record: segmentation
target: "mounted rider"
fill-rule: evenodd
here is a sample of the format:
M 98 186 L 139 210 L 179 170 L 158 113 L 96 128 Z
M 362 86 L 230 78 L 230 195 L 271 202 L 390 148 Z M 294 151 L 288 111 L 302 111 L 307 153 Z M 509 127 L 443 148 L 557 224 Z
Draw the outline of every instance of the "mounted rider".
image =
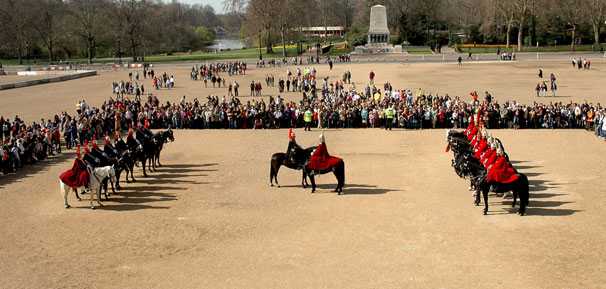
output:
M 335 166 L 337 162 L 342 161 L 339 158 L 330 156 L 327 150 L 327 147 L 325 141 L 324 133 L 322 133 L 319 138 L 320 142 L 316 149 L 312 153 L 310 159 L 306 165 L 306 169 L 312 174 L 317 171 L 323 171 Z
M 296 142 L 296 136 L 294 130 L 290 127 L 288 134 L 289 141 L 287 150 L 286 151 L 286 158 L 291 163 L 300 165 L 302 167 L 304 164 L 304 157 L 299 153 L 303 151 L 303 149 Z

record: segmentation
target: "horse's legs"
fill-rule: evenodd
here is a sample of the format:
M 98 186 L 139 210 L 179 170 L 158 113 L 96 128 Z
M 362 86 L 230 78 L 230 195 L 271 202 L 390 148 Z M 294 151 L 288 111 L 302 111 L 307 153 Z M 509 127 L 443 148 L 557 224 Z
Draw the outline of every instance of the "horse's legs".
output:
M 275 172 L 274 171 L 274 167 L 272 162 L 270 160 L 270 176 L 269 174 L 270 182 L 270 186 L 273 187 L 273 181 Z
M 120 183 L 120 177 L 123 170 L 117 170 L 116 173 L 116 187 L 114 187 L 118 190 L 122 189 L 121 188 L 120 185 L 119 181 Z M 112 185 L 112 189 L 113 191 L 113 187 Z M 114 193 L 115 195 L 115 190 Z
M 108 193 L 107 194 L 108 188 L 108 183 L 107 179 L 103 179 L 100 185 L 100 194 L 102 189 L 105 197 L 105 200 L 109 200 Z
M 64 185 L 63 182 L 60 181 L 60 188 L 63 193 L 64 199 L 64 206 L 66 209 L 71 207 L 70 206 L 68 203 L 67 198 L 69 188 Z
M 302 170 L 302 186 L 303 188 L 307 188 L 307 178 L 305 170 Z
M 484 211 L 484 215 L 487 215 L 488 211 L 488 199 L 489 187 L 484 187 L 486 188 L 482 188 L 482 193 L 484 201 L 485 206 Z
M 146 161 L 148 160 L 144 159 L 143 158 L 142 163 L 143 173 L 144 177 L 148 177 L 146 170 Z
M 94 196 L 92 196 L 96 194 L 96 192 L 91 192 L 93 191 L 89 192 L 89 196 L 90 194 L 89 198 L 91 210 L 92 209 L 94 210 L 95 208 L 93 204 L 93 200 Z
M 133 183 L 137 181 L 136 180 L 134 176 L 134 162 L 130 165 L 129 169 L 131 177 Z
M 475 193 L 474 197 L 475 195 L 475 200 L 474 202 L 476 206 L 479 206 L 480 205 L 481 193 L 481 189 L 476 189 Z
M 313 174 L 310 174 L 309 177 L 311 184 L 312 188 L 312 192 L 313 194 L 316 190 L 316 187 L 315 178 Z
M 81 201 L 82 200 L 78 193 L 78 192 L 77 188 L 73 188 L 73 190 L 78 201 Z
M 513 192 L 513 197 L 512 208 L 515 208 L 517 202 L 518 194 L 518 193 L 515 189 Z

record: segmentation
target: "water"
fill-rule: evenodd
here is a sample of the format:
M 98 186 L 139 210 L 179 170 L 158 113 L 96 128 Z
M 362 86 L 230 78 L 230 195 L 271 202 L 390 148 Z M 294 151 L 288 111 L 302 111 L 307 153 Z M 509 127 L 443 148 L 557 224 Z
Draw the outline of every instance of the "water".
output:
M 240 49 L 244 48 L 244 43 L 238 39 L 216 39 L 214 44 L 213 45 L 208 47 L 208 49 L 228 50 L 226 49 L 233 50 Z

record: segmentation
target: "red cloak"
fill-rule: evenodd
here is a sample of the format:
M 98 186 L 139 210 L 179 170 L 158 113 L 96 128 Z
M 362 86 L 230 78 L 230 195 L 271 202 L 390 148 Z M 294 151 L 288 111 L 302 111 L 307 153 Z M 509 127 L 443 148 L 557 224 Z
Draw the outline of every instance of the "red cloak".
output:
M 330 156 L 327 150 L 325 143 L 321 143 L 314 151 L 311 156 L 309 161 L 306 167 L 308 170 L 317 171 L 322 171 L 327 170 L 337 165 L 342 159 L 332 156 Z
M 519 178 L 515 171 L 504 156 L 498 156 L 496 162 L 490 170 L 487 175 L 487 181 L 490 183 L 499 183 L 506 184 L 514 182 Z
M 87 186 L 89 181 L 89 174 L 83 161 L 79 159 L 75 159 L 75 160 L 71 169 L 66 171 L 62 173 L 59 177 L 64 184 L 70 187 L 75 188 L 80 187 Z

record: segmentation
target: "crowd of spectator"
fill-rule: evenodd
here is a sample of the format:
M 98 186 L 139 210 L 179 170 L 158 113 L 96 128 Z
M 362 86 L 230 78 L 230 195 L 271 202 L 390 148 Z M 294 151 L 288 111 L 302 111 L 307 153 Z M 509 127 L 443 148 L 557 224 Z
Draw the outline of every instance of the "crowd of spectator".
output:
M 136 127 L 188 129 L 262 129 L 314 127 L 321 128 L 403 128 L 408 129 L 463 128 L 467 126 L 470 117 L 479 111 L 484 125 L 490 129 L 584 129 L 594 131 L 597 136 L 606 138 L 606 109 L 599 104 L 568 102 L 558 102 L 523 104 L 514 101 L 498 102 L 487 91 L 482 99 L 475 91 L 468 96 L 435 95 L 419 89 L 394 89 L 389 82 L 378 88 L 374 85 L 374 74 L 369 75 L 370 83 L 358 91 L 353 84 L 348 90 L 344 86 L 351 77 L 348 73 L 340 80 L 329 82 L 327 78 L 320 80 L 320 88 L 316 80 L 316 70 L 312 67 L 287 71 L 287 81 L 291 80 L 290 85 L 280 79 L 279 84 L 281 90 L 302 92 L 302 98 L 297 101 L 288 101 L 279 96 L 242 101 L 238 96 L 226 97 L 211 96 L 201 100 L 194 98 L 189 102 L 185 96 L 178 102 L 163 102 L 151 94 L 141 97 L 144 87 L 136 85 L 136 80 L 112 83 L 114 95 L 99 107 L 90 106 L 85 100 L 79 101 L 74 114 L 63 112 L 50 119 L 28 124 L 16 116 L 12 119 L 0 116 L 0 136 L 3 144 L 1 152 L 4 166 L 9 160 L 13 169 L 22 165 L 18 156 L 24 153 L 23 143 L 37 150 L 36 159 L 53 153 L 55 149 L 52 140 L 60 132 L 65 146 L 69 149 L 88 140 L 97 139 Z M 251 94 L 260 95 L 256 87 L 258 82 L 251 82 Z

